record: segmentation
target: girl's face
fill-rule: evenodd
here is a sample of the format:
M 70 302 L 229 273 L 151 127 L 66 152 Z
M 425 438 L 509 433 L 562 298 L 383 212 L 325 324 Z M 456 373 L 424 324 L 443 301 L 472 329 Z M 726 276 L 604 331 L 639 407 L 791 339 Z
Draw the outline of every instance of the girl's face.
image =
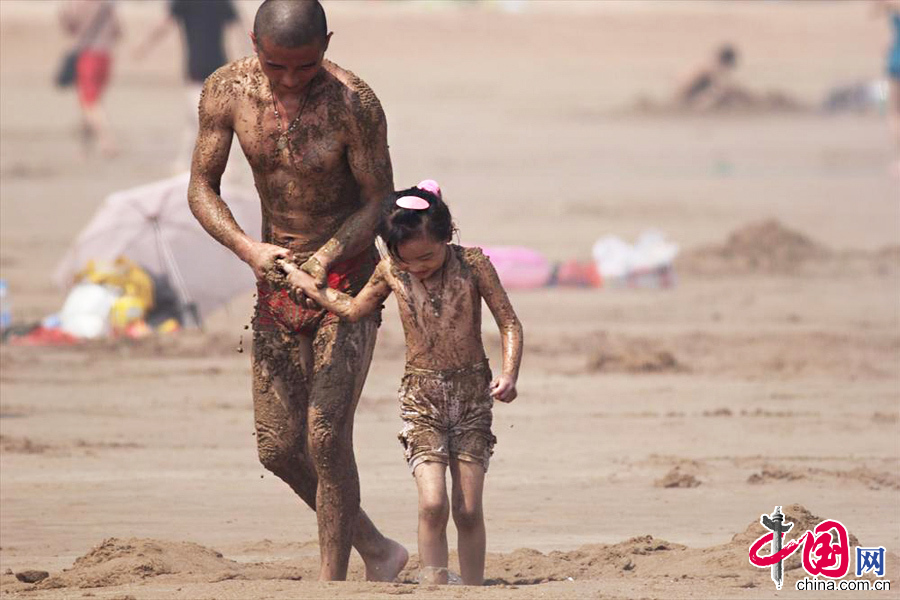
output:
M 397 251 L 400 268 L 420 280 L 426 279 L 438 272 L 443 265 L 446 257 L 447 247 L 447 241 L 436 241 L 426 234 L 398 244 Z

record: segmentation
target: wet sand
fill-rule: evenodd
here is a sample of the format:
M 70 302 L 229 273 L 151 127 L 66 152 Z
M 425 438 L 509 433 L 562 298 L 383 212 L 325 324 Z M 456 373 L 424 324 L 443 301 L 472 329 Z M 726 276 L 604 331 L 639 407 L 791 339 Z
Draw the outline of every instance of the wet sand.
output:
M 485 494 L 489 553 L 484 590 L 364 583 L 359 557 L 351 558 L 351 583 L 315 584 L 318 553 L 315 516 L 257 461 L 250 395 L 249 352 L 235 352 L 252 310 L 252 290 L 211 319 L 206 332 L 143 342 L 101 342 L 77 348 L 0 347 L 0 586 L 5 597 L 198 598 L 391 596 L 456 597 L 775 597 L 768 572 L 747 563 L 747 547 L 761 533 L 747 528 L 780 503 L 805 527 L 817 517 L 840 519 L 862 545 L 888 547 L 888 578 L 900 582 L 900 306 L 900 213 L 885 124 L 880 116 L 826 116 L 813 112 L 698 115 L 630 114 L 622 110 L 643 94 L 659 97 L 687 67 L 728 36 L 746 53 L 741 80 L 815 104 L 832 84 L 878 76 L 888 29 L 861 4 L 580 4 L 553 9 L 543 5 L 514 15 L 496 10 L 336 4 L 330 10 L 331 58 L 367 80 L 384 104 L 398 187 L 430 177 L 440 182 L 461 231 L 462 244 L 527 244 L 555 259 L 587 258 L 594 239 L 609 233 L 631 239 L 647 227 L 659 227 L 683 248 L 674 290 L 548 290 L 510 293 L 527 333 L 518 400 L 495 408 L 496 446 Z M 49 278 L 64 249 L 108 192 L 164 177 L 179 140 L 183 103 L 175 35 L 139 66 L 122 56 L 107 102 L 127 152 L 113 161 L 77 158 L 75 98 L 47 86 L 63 48 L 49 8 L 0 2 L 0 271 L 11 287 L 16 320 L 37 319 L 60 308 L 64 297 Z M 415 489 L 396 439 L 404 351 L 397 309 L 389 300 L 356 421 L 355 442 L 365 508 L 379 527 L 415 552 Z M 123 17 L 130 34 L 162 8 L 130 4 Z M 493 367 L 500 365 L 500 339 L 493 322 L 485 317 L 485 341 Z M 52 576 L 38 585 L 18 582 L 7 570 L 42 569 Z M 814 596 L 792 589 L 802 569 L 788 569 L 780 596 Z M 249 183 L 247 170 L 231 166 L 228 176 Z

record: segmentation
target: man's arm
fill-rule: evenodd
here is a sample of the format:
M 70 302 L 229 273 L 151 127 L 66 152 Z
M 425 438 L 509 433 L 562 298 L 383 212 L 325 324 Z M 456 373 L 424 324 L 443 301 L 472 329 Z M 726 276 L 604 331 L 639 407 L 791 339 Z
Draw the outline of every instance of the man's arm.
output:
M 383 204 L 393 194 L 393 175 L 387 140 L 387 127 L 385 115 L 376 96 L 364 82 L 355 77 L 353 84 L 355 89 L 350 100 L 350 115 L 349 140 L 347 154 L 349 166 L 360 188 L 361 208 L 347 218 L 332 238 L 324 244 L 301 268 L 315 278 L 319 287 L 324 287 L 328 270 L 335 262 L 355 256 L 372 244 Z
M 193 155 L 188 193 L 188 201 L 192 212 L 203 227 L 212 237 L 235 253 L 239 258 L 250 265 L 258 279 L 263 279 L 265 271 L 273 266 L 275 258 L 287 256 L 289 251 L 280 247 L 255 241 L 240 228 L 220 194 L 221 178 L 227 163 L 233 136 L 233 113 L 236 101 L 227 88 L 232 85 L 225 72 L 230 66 L 221 68 L 206 80 L 199 106 L 199 132 Z

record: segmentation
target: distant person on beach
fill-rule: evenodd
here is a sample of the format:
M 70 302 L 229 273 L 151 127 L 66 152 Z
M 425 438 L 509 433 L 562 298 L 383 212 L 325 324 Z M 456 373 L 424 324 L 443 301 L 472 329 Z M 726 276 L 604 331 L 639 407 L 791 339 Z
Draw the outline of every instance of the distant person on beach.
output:
M 712 107 L 718 104 L 724 95 L 734 93 L 734 85 L 731 80 L 732 74 L 737 65 L 738 59 L 738 52 L 736 48 L 728 43 L 718 49 L 713 59 L 707 63 L 698 67 L 687 76 L 675 93 L 675 104 L 683 107 L 701 109 Z
M 194 215 L 209 234 L 250 266 L 257 278 L 257 301 L 253 321 L 252 386 L 259 461 L 287 484 L 317 514 L 321 580 L 346 580 L 351 544 L 365 562 L 367 580 L 392 581 L 409 558 L 402 545 L 384 537 L 360 507 L 360 490 L 352 437 L 355 411 L 368 371 L 380 321 L 379 313 L 351 324 L 271 284 L 277 258 L 294 261 L 321 286 L 329 285 L 351 294 L 360 292 L 378 262 L 373 235 L 383 207 L 393 196 L 393 175 L 387 140 L 387 120 L 377 96 L 361 78 L 324 58 L 332 36 L 328 30 L 325 12 L 316 0 L 267 0 L 258 7 L 251 37 L 256 54 L 224 65 L 207 78 L 199 106 L 199 131 L 192 161 L 188 201 Z M 218 192 L 235 135 L 251 167 L 262 210 L 262 242 L 243 232 Z M 292 521 L 293 517 L 272 513 L 272 526 Z
M 122 34 L 114 0 L 66 0 L 61 6 L 60 19 L 65 32 L 75 39 L 75 48 L 78 53 L 75 75 L 75 82 L 82 118 L 82 132 L 85 149 L 89 152 L 95 145 L 103 155 L 110 156 L 117 152 L 117 144 L 106 114 L 101 105 L 101 100 L 109 81 L 112 65 L 112 49 Z
M 895 175 L 900 179 L 900 0 L 879 0 L 875 5 L 878 11 L 889 19 L 893 35 L 893 42 L 888 50 L 886 67 L 888 79 L 888 116 L 889 126 L 894 143 L 895 159 L 892 169 Z
M 482 497 L 485 476 L 496 439 L 491 430 L 493 401 L 512 402 L 517 396 L 516 386 L 523 349 L 523 329 L 493 266 L 480 248 L 466 248 L 450 243 L 455 227 L 436 181 L 425 180 L 416 187 L 395 193 L 396 200 L 384 217 L 379 231 L 387 250 L 366 286 L 354 297 L 329 288 L 319 288 L 309 275 L 289 263 L 284 264 L 289 284 L 341 318 L 354 322 L 378 313 L 384 300 L 393 292 L 397 298 L 406 341 L 406 366 L 399 393 L 403 427 L 399 436 L 418 489 L 418 547 L 420 559 L 420 583 L 448 583 L 448 550 L 446 530 L 451 509 L 458 533 L 459 560 L 463 584 L 483 585 L 486 539 Z M 481 306 L 484 299 L 500 330 L 503 358 L 500 375 L 493 380 L 481 339 Z M 446 470 L 451 472 L 452 502 L 448 502 Z
M 186 122 L 179 151 L 173 165 L 176 171 L 188 170 L 190 163 L 190 155 L 198 132 L 197 109 L 204 81 L 217 69 L 227 62 L 226 41 L 229 28 L 238 28 L 241 24 L 239 15 L 231 0 L 169 0 L 167 16 L 153 28 L 135 51 L 135 58 L 141 60 L 171 31 L 177 27 L 181 28 L 186 86 Z

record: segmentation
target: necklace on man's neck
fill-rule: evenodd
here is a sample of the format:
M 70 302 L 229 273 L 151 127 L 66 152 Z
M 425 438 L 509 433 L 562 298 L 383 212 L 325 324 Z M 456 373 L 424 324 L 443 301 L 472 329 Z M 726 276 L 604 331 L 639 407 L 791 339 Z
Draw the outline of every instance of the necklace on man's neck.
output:
M 278 151 L 283 151 L 286 147 L 293 160 L 293 145 L 290 139 L 290 135 L 296 128 L 304 111 L 306 105 L 310 97 L 313 85 L 318 77 L 318 73 L 309 83 L 307 87 L 307 92 L 297 115 L 290 123 L 286 131 L 283 130 L 281 119 L 274 90 L 269 81 L 270 92 L 272 97 L 274 113 L 276 120 L 279 135 L 276 145 Z

